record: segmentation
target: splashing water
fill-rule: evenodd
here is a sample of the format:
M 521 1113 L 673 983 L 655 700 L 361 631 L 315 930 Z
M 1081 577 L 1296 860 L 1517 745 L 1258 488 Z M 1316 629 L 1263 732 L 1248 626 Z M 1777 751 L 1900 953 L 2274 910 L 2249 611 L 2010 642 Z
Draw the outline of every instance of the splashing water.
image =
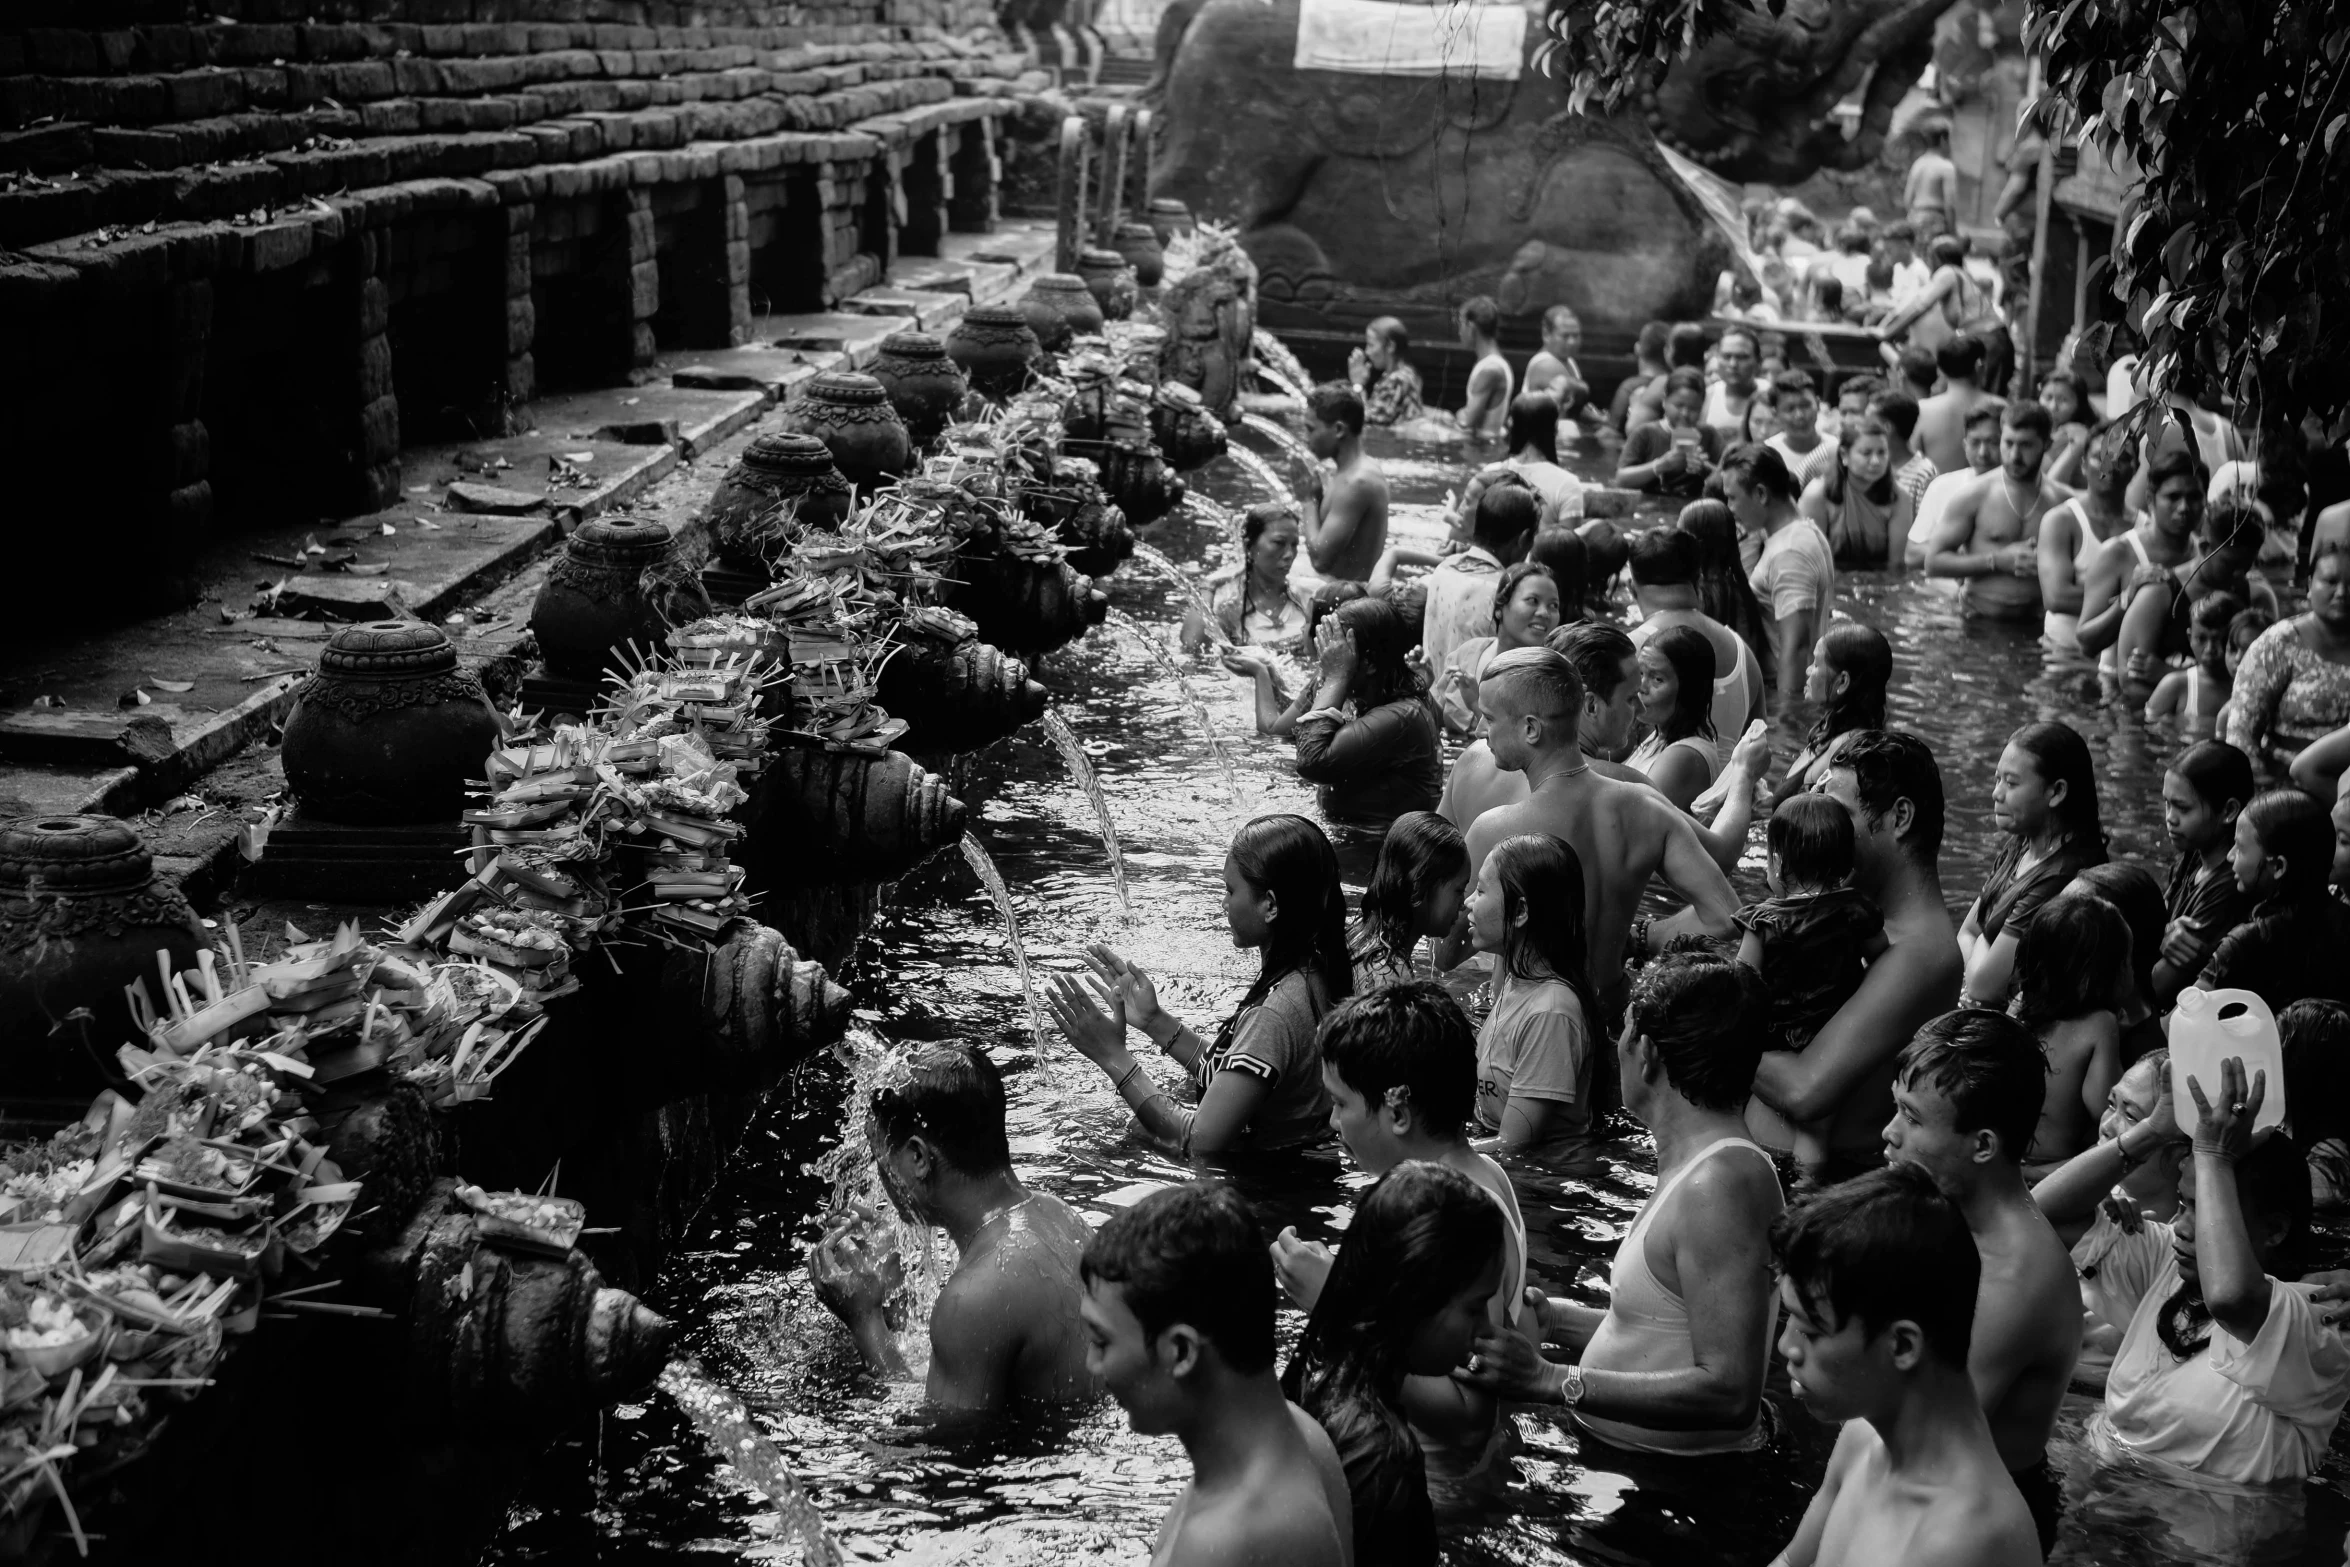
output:
M 1284 425 L 1261 414 L 1250 412 L 1241 414 L 1239 424 L 1270 441 L 1309 472 L 1319 470 L 1320 461 L 1301 437 Z
M 1109 622 L 1147 650 L 1174 680 L 1185 704 L 1201 732 L 1205 745 L 1221 771 L 1229 797 L 1235 805 L 1243 804 L 1243 794 L 1237 776 L 1210 714 L 1193 689 L 1184 672 L 1160 640 L 1152 635 L 1114 606 L 1109 613 Z
M 1201 593 L 1189 574 L 1153 546 L 1138 542 L 1134 548 L 1134 558 L 1151 568 L 1170 582 L 1183 594 L 1189 605 L 1201 617 L 1207 636 L 1220 646 L 1230 646 L 1230 640 L 1215 615 L 1209 602 Z
M 658 1385 L 690 1419 L 718 1457 L 773 1501 L 783 1539 L 797 1541 L 803 1567 L 841 1567 L 845 1560 L 812 1500 L 773 1444 L 759 1432 L 741 1401 L 734 1394 L 704 1378 L 697 1369 L 673 1360 L 662 1372 Z
M 904 1266 L 904 1281 L 888 1302 L 890 1320 L 899 1336 L 901 1353 L 916 1376 L 926 1372 L 929 1344 L 923 1326 L 954 1265 L 948 1258 L 956 1249 L 942 1232 L 903 1219 L 879 1175 L 866 1133 L 875 1095 L 910 1082 L 910 1056 L 863 1028 L 851 1028 L 832 1052 L 848 1069 L 850 1081 L 842 1116 L 843 1133 L 839 1140 L 803 1170 L 827 1183 L 826 1230 L 843 1217 L 860 1213 L 872 1215 L 862 1226 L 869 1246 L 878 1254 L 894 1250 Z
M 1004 923 L 1009 951 L 1021 982 L 1032 1030 L 1032 1042 L 1041 1056 L 1045 1041 L 1041 1013 L 1029 964 L 1026 958 L 1010 893 L 999 870 L 983 845 L 967 832 L 960 841 L 961 852 L 990 895 Z
M 1292 493 L 1262 456 L 1253 450 L 1234 442 L 1228 449 L 1229 458 L 1264 489 L 1267 500 L 1286 503 L 1292 499 Z
M 1091 760 L 1076 736 L 1057 711 L 1048 710 L 1041 721 L 1044 731 L 1062 756 L 1079 788 L 1087 797 L 1095 812 L 1123 918 L 1131 919 L 1132 911 L 1121 845 L 1107 800 L 1095 775 Z
M 1252 351 L 1259 375 L 1302 404 L 1306 399 L 1306 386 L 1311 377 L 1291 351 L 1270 330 L 1260 327 L 1253 332 Z

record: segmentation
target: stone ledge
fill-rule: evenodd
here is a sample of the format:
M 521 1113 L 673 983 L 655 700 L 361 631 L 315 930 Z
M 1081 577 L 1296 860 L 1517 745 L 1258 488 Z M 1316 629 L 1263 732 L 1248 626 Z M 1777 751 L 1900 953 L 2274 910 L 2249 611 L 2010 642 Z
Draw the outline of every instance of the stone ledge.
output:
M 489 186 L 497 199 L 516 203 L 610 188 L 613 181 L 648 185 L 769 169 L 804 162 L 866 160 L 922 134 L 1011 112 L 1010 99 L 968 99 L 930 103 L 886 115 L 866 96 L 846 96 L 822 113 L 803 105 L 800 124 L 777 128 L 774 118 L 582 113 L 519 130 L 380 136 L 339 148 L 282 151 L 191 172 L 106 170 L 86 180 L 0 192 L 0 244 L 69 261 L 87 254 L 106 256 L 156 230 L 217 225 L 223 233 L 249 233 L 235 218 L 258 210 L 272 213 L 266 224 L 310 224 L 326 244 L 342 239 L 356 210 L 364 227 L 402 219 L 404 212 L 382 213 L 383 193 L 442 180 Z M 142 231 L 96 239 L 109 228 Z

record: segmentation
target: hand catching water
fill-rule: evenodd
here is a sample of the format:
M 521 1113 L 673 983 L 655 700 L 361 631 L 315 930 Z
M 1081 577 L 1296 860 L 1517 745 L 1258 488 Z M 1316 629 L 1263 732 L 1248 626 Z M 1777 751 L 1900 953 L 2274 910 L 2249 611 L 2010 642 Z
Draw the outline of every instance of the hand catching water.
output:
M 1114 988 L 1095 976 L 1049 975 L 1046 993 L 1047 1008 L 1074 1048 L 1085 1058 L 1106 1069 L 1124 1069 L 1126 1052 L 1127 1010 Z
M 1157 1038 L 1156 1026 L 1164 1016 L 1157 997 L 1154 983 L 1145 972 L 1104 945 L 1094 944 L 1086 948 L 1085 961 L 1099 981 L 1114 993 L 1129 1024 Z
M 878 1316 L 887 1300 L 902 1287 L 905 1277 L 903 1258 L 873 1209 L 863 1204 L 854 1204 L 828 1222 L 824 1236 L 809 1253 L 809 1278 L 819 1299 L 846 1322 Z

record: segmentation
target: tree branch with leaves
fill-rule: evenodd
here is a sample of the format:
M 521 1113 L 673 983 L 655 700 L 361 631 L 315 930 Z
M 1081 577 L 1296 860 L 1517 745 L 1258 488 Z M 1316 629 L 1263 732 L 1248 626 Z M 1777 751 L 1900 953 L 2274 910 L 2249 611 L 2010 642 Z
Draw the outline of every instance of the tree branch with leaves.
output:
M 2135 181 L 2119 213 L 2110 284 L 2140 328 L 2149 391 L 2186 393 L 2210 404 L 2223 389 L 2237 400 L 2237 421 L 2282 433 L 2311 413 L 2330 423 L 2350 404 L 2350 363 L 2340 345 L 2350 314 L 2350 151 L 2341 138 L 2350 121 L 2350 4 L 2343 0 L 2191 0 L 2162 6 L 2133 0 L 2036 0 L 2027 17 L 2025 41 L 2042 58 L 2046 95 L 2069 110 L 2084 140 Z

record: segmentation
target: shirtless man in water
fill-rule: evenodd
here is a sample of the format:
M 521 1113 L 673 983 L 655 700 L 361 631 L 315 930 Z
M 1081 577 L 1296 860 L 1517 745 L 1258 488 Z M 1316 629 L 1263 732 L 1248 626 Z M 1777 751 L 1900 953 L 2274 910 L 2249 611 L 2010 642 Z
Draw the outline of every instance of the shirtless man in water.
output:
M 1981 1277 L 1967 1363 L 1996 1447 L 2032 1513 L 2043 1552 L 2055 1544 L 2062 1486 L 2045 1453 L 2082 1344 L 2081 1285 L 2067 1247 L 2033 1200 L 2020 1163 L 2037 1130 L 2048 1081 L 2043 1049 L 2028 1028 L 2001 1013 L 1980 1009 L 1949 1012 L 1923 1027 L 1901 1055 L 1894 1090 L 1896 1109 L 1885 1130 L 1888 1162 L 1922 1167 L 1961 1212 L 1979 1250 Z
M 1893 1110 L 1894 1057 L 1921 1026 L 1956 1004 L 1964 967 L 1938 875 L 1938 852 L 1944 826 L 1944 792 L 1931 751 L 1912 734 L 1866 731 L 1855 734 L 1839 751 L 1817 786 L 1851 813 L 1856 831 L 1855 886 L 1877 902 L 1883 914 L 1888 951 L 1869 965 L 1862 983 L 1802 1052 L 1767 1051 L 1758 1067 L 1748 1123 L 1756 1140 L 1774 1149 L 1791 1150 L 1809 1185 L 1825 1185 L 1882 1161 L 1882 1128 Z
M 1491 298 L 1479 295 L 1464 303 L 1459 313 L 1461 343 L 1477 356 L 1469 377 L 1466 404 L 1455 414 L 1457 425 L 1474 436 L 1500 435 L 1515 388 L 1515 377 L 1497 345 L 1501 319 L 1499 308 Z
M 1935 355 L 1946 389 L 1921 399 L 1912 444 L 1930 458 L 1942 475 L 1962 471 L 1967 465 L 1964 444 L 1970 417 L 1981 406 L 2005 407 L 2004 400 L 1983 390 L 1978 383 L 1985 352 L 1981 341 L 1965 336 L 1941 345 Z
M 1794 1392 L 1816 1417 L 1843 1424 L 1821 1485 L 1775 1567 L 2034 1567 L 2042 1561 L 2030 1513 L 1999 1456 L 1967 1365 L 1982 1264 L 1962 1215 L 1922 1169 L 1896 1168 L 1871 1173 L 1800 1202 L 1778 1220 L 1771 1234 L 1786 1322 L 1779 1341 Z
M 1265 1237 L 1238 1193 L 1223 1183 L 1200 1181 L 1157 1191 L 1107 1221 L 1083 1253 L 1083 1311 L 1089 1366 L 1125 1410 L 1137 1434 L 1177 1436 L 1192 1464 L 1192 1479 L 1168 1513 L 1153 1548 L 1151 1567 L 1352 1567 L 1351 1495 L 1336 1451 L 1318 1423 L 1284 1398 L 1275 1375 L 1275 1276 Z
M 2000 439 L 2000 469 L 1969 484 L 1952 498 L 1928 547 L 1928 575 L 1963 579 L 1962 606 L 1966 615 L 2007 620 L 2038 620 L 2041 616 L 2038 532 L 2042 515 L 2065 501 L 2069 493 L 2041 473 L 2051 438 L 2048 411 L 2036 403 L 2015 403 L 2003 411 Z
M 1307 443 L 1314 455 L 1335 465 L 1327 478 L 1317 467 L 1300 496 L 1300 537 L 1313 569 L 1327 579 L 1367 581 L 1387 545 L 1389 490 L 1381 465 L 1363 452 L 1364 406 L 1360 393 L 1343 381 L 1315 386 L 1307 395 Z
M 1585 707 L 1583 684 L 1569 660 L 1547 648 L 1523 648 L 1501 654 L 1488 663 L 1478 692 L 1494 760 L 1501 769 L 1524 772 L 1532 788 L 1528 799 L 1485 812 L 1466 830 L 1472 876 L 1495 844 L 1524 833 L 1551 833 L 1571 845 L 1580 860 L 1585 882 L 1588 971 L 1608 1013 L 1624 991 L 1623 964 L 1629 948 L 1644 954 L 1661 950 L 1676 933 L 1721 936 L 1730 929 L 1737 902 L 1728 880 L 1700 840 L 1692 819 L 1656 790 L 1594 773 L 1580 747 L 1579 730 Z M 1658 873 L 1691 907 L 1662 920 L 1634 919 L 1641 895 Z
M 905 1083 L 875 1092 L 869 1136 L 884 1187 L 907 1220 L 948 1230 L 961 1257 L 932 1310 L 927 1390 L 931 1404 L 950 1411 L 994 1410 L 1018 1399 L 1072 1401 L 1091 1399 L 1101 1390 L 1079 1319 L 1079 1262 L 1092 1233 L 1083 1218 L 1054 1196 L 1026 1191 L 1010 1165 L 1001 1074 L 985 1054 L 966 1045 L 925 1046 L 911 1059 Z M 868 1214 L 832 1229 L 810 1255 L 809 1270 L 820 1299 L 846 1322 L 867 1362 L 888 1375 L 908 1370 L 882 1308 L 904 1278 L 899 1257 L 871 1249 Z

